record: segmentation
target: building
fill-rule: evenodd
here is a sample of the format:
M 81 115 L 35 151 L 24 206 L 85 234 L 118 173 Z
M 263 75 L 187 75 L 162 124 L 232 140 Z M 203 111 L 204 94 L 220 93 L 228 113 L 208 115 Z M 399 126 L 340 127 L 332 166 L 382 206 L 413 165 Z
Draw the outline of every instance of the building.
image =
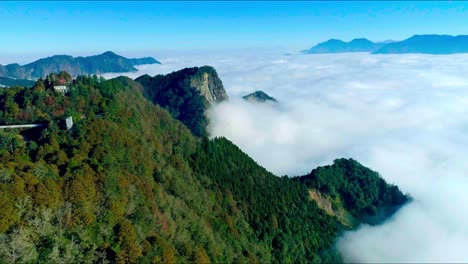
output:
M 62 86 L 54 86 L 54 90 L 58 92 L 67 93 L 68 91 L 68 87 L 66 86 L 60 85 Z
M 71 116 L 69 117 L 67 117 L 65 121 L 66 121 L 66 129 L 69 130 L 73 127 L 73 120 Z

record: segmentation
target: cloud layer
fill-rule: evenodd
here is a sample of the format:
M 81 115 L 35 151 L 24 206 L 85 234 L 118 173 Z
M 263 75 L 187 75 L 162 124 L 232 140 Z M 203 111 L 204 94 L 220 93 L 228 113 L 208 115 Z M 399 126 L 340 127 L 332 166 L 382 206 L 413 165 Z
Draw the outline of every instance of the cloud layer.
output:
M 143 73 L 165 73 L 189 66 L 211 65 L 215 66 L 232 100 L 209 109 L 210 124 L 209 131 L 212 136 L 226 136 L 263 166 L 279 175 L 302 175 L 319 165 L 329 164 L 337 157 L 351 157 L 379 172 L 387 181 L 399 185 L 402 190 L 411 194 L 416 200 L 401 210 L 385 224 L 377 227 L 363 226 L 358 231 L 345 233 L 336 243 L 348 262 L 468 262 L 468 215 L 466 208 L 468 201 L 468 99 L 468 55 L 433 56 L 429 55 L 392 55 L 348 54 L 296 55 L 286 56 L 279 53 L 255 53 L 247 52 L 236 54 L 211 54 L 162 58 L 164 65 L 140 66 Z M 246 102 L 238 98 L 256 90 L 263 90 L 281 102 L 277 106 Z

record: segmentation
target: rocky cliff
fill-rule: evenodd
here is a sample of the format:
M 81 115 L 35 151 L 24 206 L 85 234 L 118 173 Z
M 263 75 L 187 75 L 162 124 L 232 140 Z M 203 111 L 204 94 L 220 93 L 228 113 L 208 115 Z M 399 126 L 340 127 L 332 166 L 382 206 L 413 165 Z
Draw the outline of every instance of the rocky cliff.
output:
M 201 136 L 206 135 L 206 130 L 207 120 L 205 114 L 206 109 L 212 104 L 221 102 L 228 99 L 225 89 L 214 68 L 209 66 L 187 68 L 165 75 L 157 75 L 153 77 L 147 75 L 143 75 L 135 80 L 143 86 L 142 91 L 146 98 L 168 110 L 172 116 L 180 120 L 191 130 L 194 135 Z
M 228 97 L 220 79 L 219 78 L 214 68 L 209 66 L 205 66 L 198 68 L 198 70 L 190 79 L 190 86 L 194 88 L 199 91 L 201 96 L 202 96 L 210 103 L 217 103 L 222 101 L 228 99 Z

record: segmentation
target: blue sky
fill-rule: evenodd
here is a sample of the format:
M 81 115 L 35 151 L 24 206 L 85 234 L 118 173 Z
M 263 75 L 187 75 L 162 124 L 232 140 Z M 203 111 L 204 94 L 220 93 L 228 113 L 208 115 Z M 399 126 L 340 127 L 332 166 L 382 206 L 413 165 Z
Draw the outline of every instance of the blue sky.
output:
M 468 4 L 464 2 L 431 2 L 425 1 L 409 2 L 363 2 L 265 2 L 213 2 L 150 2 L 92 2 L 88 1 L 68 2 L 9 2 L 0 2 L 1 54 L 56 54 L 60 53 L 83 54 L 112 50 L 116 52 L 134 52 L 141 51 L 252 48 L 273 48 L 277 47 L 294 50 L 304 49 L 330 38 L 349 40 L 356 37 L 366 37 L 375 41 L 391 39 L 400 40 L 415 34 L 433 33 L 440 34 L 468 34 Z

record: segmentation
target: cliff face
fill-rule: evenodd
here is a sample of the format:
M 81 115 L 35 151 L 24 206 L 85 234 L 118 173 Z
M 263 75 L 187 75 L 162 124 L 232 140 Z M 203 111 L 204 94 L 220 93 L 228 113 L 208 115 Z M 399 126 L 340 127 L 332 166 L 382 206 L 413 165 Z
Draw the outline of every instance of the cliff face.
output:
M 176 118 L 186 125 L 192 132 L 195 136 L 202 136 L 206 135 L 206 127 L 208 122 L 204 113 L 210 105 L 228 99 L 225 89 L 214 68 L 209 66 L 188 68 L 165 75 L 157 75 L 153 77 L 146 75 L 140 77 L 135 80 L 143 86 L 142 91 L 146 98 L 168 110 L 172 116 Z
M 216 72 L 214 68 L 209 66 L 205 66 L 198 68 L 198 71 L 190 79 L 190 86 L 194 88 L 201 93 L 199 94 L 204 97 L 210 104 L 214 103 L 218 103 L 224 100 L 228 100 L 228 97 L 221 81 Z

